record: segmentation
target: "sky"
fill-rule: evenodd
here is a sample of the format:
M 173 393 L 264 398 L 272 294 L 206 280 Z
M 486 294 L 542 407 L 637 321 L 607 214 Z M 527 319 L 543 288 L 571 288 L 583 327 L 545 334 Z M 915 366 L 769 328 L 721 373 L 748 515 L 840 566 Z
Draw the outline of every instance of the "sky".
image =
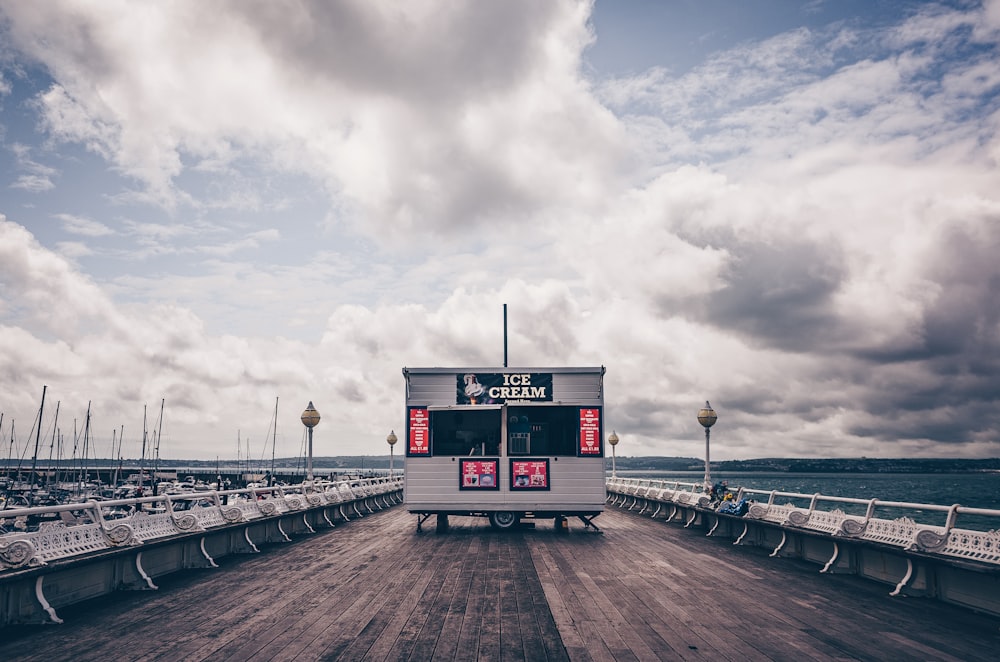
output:
M 405 429 L 403 367 L 502 367 L 506 303 L 510 367 L 605 366 L 605 434 L 618 433 L 617 455 L 704 456 L 704 431 L 695 416 L 707 400 L 719 415 L 712 434 L 712 460 L 770 457 L 998 457 L 1000 445 L 1000 0 L 626 0 L 331 2 L 73 0 L 0 2 L 0 458 L 47 456 L 80 452 L 90 406 L 89 455 L 138 458 L 143 451 L 174 459 L 296 457 L 305 447 L 301 411 L 312 401 L 322 417 L 314 432 L 314 455 L 386 455 L 386 434 Z

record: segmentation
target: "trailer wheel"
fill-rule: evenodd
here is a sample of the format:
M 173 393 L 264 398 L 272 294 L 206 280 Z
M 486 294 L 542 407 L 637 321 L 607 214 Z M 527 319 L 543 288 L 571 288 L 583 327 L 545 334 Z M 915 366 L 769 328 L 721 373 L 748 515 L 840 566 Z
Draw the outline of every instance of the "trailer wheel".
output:
M 503 530 L 513 528 L 518 522 L 520 518 L 516 513 L 505 511 L 496 512 L 490 513 L 489 518 L 490 524 L 494 529 Z

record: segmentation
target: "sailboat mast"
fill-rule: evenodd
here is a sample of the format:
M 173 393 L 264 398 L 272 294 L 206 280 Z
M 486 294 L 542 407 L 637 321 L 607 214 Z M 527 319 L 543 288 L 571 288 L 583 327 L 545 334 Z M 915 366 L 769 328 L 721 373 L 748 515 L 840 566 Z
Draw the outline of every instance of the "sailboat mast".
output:
M 17 464 L 16 477 L 17 482 L 20 482 L 23 457 L 19 449 L 19 456 Z M 10 453 L 12 454 L 13 447 L 15 443 L 15 421 L 11 420 L 11 432 Z M 13 487 L 13 484 L 9 482 L 9 487 Z
M 272 486 L 274 482 L 275 460 L 276 439 L 278 415 L 278 397 L 276 397 L 274 424 L 274 434 L 272 444 L 272 453 L 270 475 L 271 478 L 268 486 Z
M 79 440 L 79 434 L 77 428 L 77 419 L 74 418 L 73 435 L 73 448 L 69 470 L 67 473 L 71 480 L 76 477 L 78 473 L 77 460 L 77 455 Z
M 114 462 L 115 458 L 116 442 L 117 430 L 113 428 L 112 435 L 112 442 L 111 453 L 110 457 L 112 462 Z M 116 485 L 117 477 L 112 478 L 112 469 L 109 468 L 108 476 L 109 476 L 110 487 L 113 489 Z
M 32 462 L 31 478 L 29 480 L 33 483 L 35 479 L 35 473 L 37 465 L 37 457 L 39 446 L 42 423 L 43 409 L 44 411 L 45 396 L 47 389 L 47 385 L 43 385 L 43 391 L 40 409 L 38 419 L 38 425 L 36 431 L 36 436 L 35 447 Z
M 11 424 L 11 432 L 9 454 L 9 458 L 12 460 L 13 447 L 15 442 L 15 423 L 12 419 Z M 20 456 L 17 464 L 18 470 L 18 479 L 20 472 Z M 7 483 L 11 488 L 12 483 Z
M 122 473 L 122 447 L 124 435 L 124 427 L 122 423 L 118 443 L 118 452 L 117 456 L 118 462 L 115 472 L 114 486 L 117 487 Z
M 91 403 L 89 400 L 85 423 L 83 449 L 81 454 L 80 473 L 77 478 L 76 484 L 73 490 L 77 493 L 81 492 L 81 484 L 86 481 L 88 477 L 87 457 L 89 449 L 89 432 L 91 413 Z
M 63 458 L 63 447 L 64 439 L 60 429 L 57 434 L 56 457 L 58 467 L 55 478 L 57 484 L 62 481 L 66 481 L 66 472 L 62 462 Z
M 156 488 L 158 468 L 160 444 L 162 433 L 163 416 L 165 403 L 165 397 L 161 401 L 161 408 L 157 434 L 155 448 L 154 473 L 153 478 L 154 496 L 156 492 Z
M 5 499 L 9 498 L 11 489 L 13 488 L 13 483 L 10 479 L 10 475 L 14 438 L 14 422 L 12 419 L 11 424 L 11 434 L 10 443 L 7 460 L 5 466 L 5 475 L 7 490 L 5 494 Z M 2 422 L 2 417 L 0 417 L 0 422 Z
M 13 435 L 11 439 L 11 444 L 9 449 L 7 458 L 5 461 L 5 470 L 4 477 L 9 478 L 13 441 Z M 0 437 L 2 437 L 2 430 L 3 414 L 4 413 L 0 412 Z
M 145 454 L 147 439 L 147 406 L 144 404 L 143 438 L 142 439 L 141 455 L 139 471 L 139 494 L 142 495 Z
M 59 413 L 61 401 L 57 401 L 57 407 L 53 429 L 52 439 L 50 442 L 49 467 L 49 471 L 47 471 L 46 476 L 45 486 L 49 487 L 49 479 L 52 472 L 53 460 L 53 447 L 55 446 Z

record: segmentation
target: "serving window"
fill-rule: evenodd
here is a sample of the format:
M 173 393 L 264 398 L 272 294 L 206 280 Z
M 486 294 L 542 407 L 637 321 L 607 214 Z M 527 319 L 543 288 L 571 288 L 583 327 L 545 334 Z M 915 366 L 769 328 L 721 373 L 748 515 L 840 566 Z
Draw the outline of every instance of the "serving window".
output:
M 541 406 L 509 406 L 507 410 L 507 455 L 512 456 L 540 455 L 545 456 L 575 456 L 577 452 L 576 442 L 579 430 L 579 407 Z
M 499 456 L 499 442 L 501 430 L 501 410 L 497 408 L 469 408 L 452 410 L 434 410 L 430 412 L 430 423 L 434 456 Z

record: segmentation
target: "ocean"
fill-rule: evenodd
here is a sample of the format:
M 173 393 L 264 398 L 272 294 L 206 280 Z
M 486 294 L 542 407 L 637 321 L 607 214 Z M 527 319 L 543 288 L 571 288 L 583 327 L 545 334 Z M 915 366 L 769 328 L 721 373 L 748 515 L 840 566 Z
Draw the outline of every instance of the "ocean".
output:
M 847 473 L 758 473 L 712 472 L 712 483 L 726 480 L 731 491 L 740 487 L 764 490 L 773 490 L 811 495 L 815 493 L 831 496 L 949 506 L 953 504 L 1000 511 L 1000 473 L 870 474 Z M 884 508 L 876 511 L 875 517 L 890 519 L 907 516 L 923 523 L 939 526 L 945 525 L 946 514 L 932 511 Z M 701 483 L 703 472 L 665 472 L 641 471 L 617 471 L 618 476 L 632 478 L 649 478 L 690 483 Z M 981 530 L 1000 530 L 1000 517 L 986 517 L 974 515 L 959 515 L 957 527 Z M 819 506 L 824 510 L 840 509 L 845 512 L 863 514 L 865 507 L 851 504 L 826 504 Z M 777 497 L 775 502 L 807 506 L 809 502 Z M 757 500 L 767 499 L 758 495 Z

